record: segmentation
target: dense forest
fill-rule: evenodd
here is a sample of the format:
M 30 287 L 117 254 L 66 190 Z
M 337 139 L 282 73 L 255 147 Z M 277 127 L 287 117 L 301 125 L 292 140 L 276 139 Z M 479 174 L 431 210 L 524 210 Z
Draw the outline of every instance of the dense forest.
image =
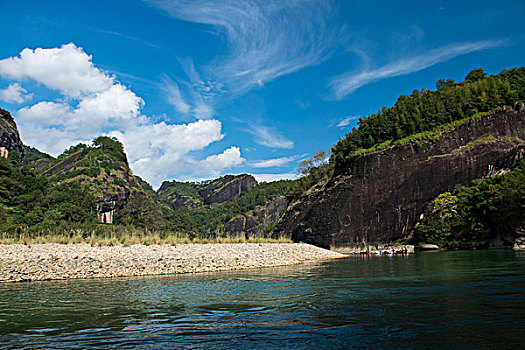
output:
M 474 116 L 478 113 L 491 111 L 504 106 L 516 106 L 525 102 L 525 67 L 504 70 L 496 76 L 487 76 L 481 68 L 475 69 L 468 73 L 464 81 L 456 83 L 451 79 L 441 79 L 437 82 L 435 91 L 429 90 L 414 90 L 410 96 L 401 95 L 393 106 L 389 108 L 383 107 L 380 111 L 365 118 L 359 119 L 358 125 L 332 148 L 332 161 L 338 165 L 343 164 L 355 155 L 358 150 L 371 148 L 383 143 L 389 144 L 414 134 L 432 130 L 442 125 Z

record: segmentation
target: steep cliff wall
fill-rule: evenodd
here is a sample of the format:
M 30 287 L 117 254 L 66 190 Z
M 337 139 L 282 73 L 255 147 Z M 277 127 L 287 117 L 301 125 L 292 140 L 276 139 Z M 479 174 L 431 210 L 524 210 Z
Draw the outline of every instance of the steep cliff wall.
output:
M 7 158 L 9 152 L 13 151 L 17 151 L 22 160 L 24 153 L 23 145 L 15 122 L 13 118 L 8 111 L 4 110 L 0 108 L 0 155 Z
M 257 182 L 253 176 L 245 174 L 236 176 L 232 175 L 227 175 L 215 181 L 198 192 L 203 196 L 205 205 L 209 205 L 222 203 L 240 197 L 242 193 L 250 192 L 257 184 Z
M 426 204 L 440 193 L 453 189 L 458 184 L 468 184 L 474 179 L 492 175 L 502 169 L 508 168 L 525 156 L 525 111 L 504 110 L 466 122 L 433 138 L 354 157 L 343 167 L 337 168 L 332 178 L 326 184 L 320 184 L 291 206 L 274 230 L 274 235 L 291 234 L 293 239 L 332 249 L 344 249 L 391 242 L 401 238 L 406 238 L 424 210 Z

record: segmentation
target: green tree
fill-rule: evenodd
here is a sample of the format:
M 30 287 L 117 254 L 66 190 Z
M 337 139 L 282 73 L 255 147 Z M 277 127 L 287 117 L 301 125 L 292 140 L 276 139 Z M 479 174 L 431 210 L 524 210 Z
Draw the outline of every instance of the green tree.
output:
M 454 84 L 454 80 L 452 79 L 439 79 L 436 84 L 436 88 L 439 90 L 443 88 L 448 86 L 452 86 Z
M 466 75 L 465 80 L 467 82 L 476 82 L 481 80 L 485 78 L 487 74 L 486 74 L 482 68 L 477 68 L 472 70 Z

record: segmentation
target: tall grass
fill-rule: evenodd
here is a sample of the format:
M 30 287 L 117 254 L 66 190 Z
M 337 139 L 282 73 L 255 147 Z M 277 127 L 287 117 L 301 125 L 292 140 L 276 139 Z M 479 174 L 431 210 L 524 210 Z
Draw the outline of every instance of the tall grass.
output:
M 204 244 L 213 243 L 292 243 L 290 237 L 269 238 L 267 237 L 253 237 L 247 238 L 243 236 L 219 236 L 212 238 L 206 238 L 192 237 L 188 234 L 180 233 L 155 232 L 145 230 L 143 231 L 136 229 L 130 228 L 126 230 L 107 230 L 104 232 L 86 231 L 82 229 L 73 229 L 59 233 L 53 232 L 39 232 L 37 233 L 22 229 L 16 234 L 9 234 L 5 232 L 0 232 L 0 244 L 23 244 L 27 245 L 48 243 L 71 244 L 85 243 L 95 246 L 108 246 L 121 245 L 128 246 L 136 244 L 153 245 L 172 245 L 192 243 Z

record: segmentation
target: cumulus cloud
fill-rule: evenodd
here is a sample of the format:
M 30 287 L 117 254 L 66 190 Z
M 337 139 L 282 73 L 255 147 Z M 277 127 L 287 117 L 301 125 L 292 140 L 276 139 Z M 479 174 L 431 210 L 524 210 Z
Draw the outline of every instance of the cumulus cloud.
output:
M 370 83 L 383 79 L 407 74 L 425 69 L 438 63 L 447 61 L 458 56 L 477 51 L 493 48 L 503 45 L 505 41 L 496 41 L 489 40 L 483 41 L 449 44 L 416 56 L 408 57 L 389 63 L 376 69 L 368 69 L 358 72 L 348 72 L 337 76 L 332 79 L 330 84 L 335 98 L 340 99 L 346 96 L 361 87 Z
M 19 104 L 31 99 L 33 98 L 33 94 L 28 94 L 26 89 L 25 89 L 18 83 L 12 83 L 5 89 L 0 89 L 0 100 L 9 103 L 17 103 Z
M 256 168 L 280 167 L 286 165 L 291 162 L 295 161 L 300 157 L 298 156 L 292 156 L 288 157 L 283 157 L 270 159 L 262 161 L 259 161 L 252 165 Z
M 18 57 L 12 57 L 0 61 L 0 74 L 11 79 L 33 79 L 49 88 L 59 90 L 65 98 L 52 101 L 41 101 L 31 106 L 21 108 L 15 115 L 25 142 L 53 155 L 57 155 L 69 146 L 82 142 L 86 142 L 101 134 L 117 137 L 124 144 L 132 169 L 156 186 L 164 179 L 175 174 L 192 174 L 196 176 L 207 176 L 244 162 L 238 147 L 232 147 L 219 154 L 200 160 L 193 157 L 191 152 L 203 150 L 211 144 L 223 138 L 221 122 L 213 119 L 199 120 L 185 124 L 171 124 L 164 122 L 157 122 L 140 112 L 145 102 L 127 87 L 117 82 L 115 78 L 94 66 L 89 55 L 73 44 L 51 49 L 24 49 Z M 59 72 L 58 67 L 64 68 L 70 81 L 66 81 L 65 76 Z M 13 89 L 25 94 L 19 84 L 15 83 Z M 200 107 L 204 114 L 211 113 L 204 104 Z
M 240 148 L 233 146 L 221 153 L 222 154 L 208 156 L 207 158 L 199 162 L 199 165 L 206 169 L 213 174 L 217 174 L 225 169 L 230 168 L 234 166 L 240 165 L 245 162 L 245 159 L 241 157 Z
M 162 9 L 175 18 L 196 23 L 212 26 L 219 37 L 225 38 L 228 50 L 227 56 L 218 58 L 206 68 L 207 73 L 216 81 L 226 84 L 230 91 L 241 93 L 269 82 L 279 77 L 322 62 L 332 54 L 334 48 L 341 39 L 340 31 L 331 19 L 336 15 L 336 5 L 330 0 L 285 1 L 275 0 L 228 0 L 219 2 L 211 0 L 184 0 L 180 1 L 146 0 L 150 4 Z
M 70 43 L 61 46 L 60 48 L 52 48 L 48 49 L 38 48 L 33 50 L 28 48 L 24 49 L 18 57 L 12 57 L 0 60 L 0 75 L 6 78 L 14 80 L 31 79 L 36 81 L 52 89 L 58 90 L 63 94 L 70 97 L 78 97 L 86 93 L 91 93 L 104 91 L 110 88 L 114 82 L 114 78 L 110 76 L 93 65 L 91 55 L 86 54 L 81 47 L 77 47 L 74 43 Z
M 116 137 L 124 143 L 132 168 L 155 185 L 175 173 L 187 174 L 188 172 L 201 171 L 201 175 L 209 175 L 209 169 L 195 166 L 196 161 L 189 157 L 188 153 L 206 148 L 213 142 L 221 140 L 224 136 L 221 132 L 221 123 L 217 120 L 198 120 L 198 121 L 186 124 L 167 124 L 163 122 L 154 124 L 148 121 L 141 125 L 137 125 L 122 131 L 113 131 L 108 134 Z

